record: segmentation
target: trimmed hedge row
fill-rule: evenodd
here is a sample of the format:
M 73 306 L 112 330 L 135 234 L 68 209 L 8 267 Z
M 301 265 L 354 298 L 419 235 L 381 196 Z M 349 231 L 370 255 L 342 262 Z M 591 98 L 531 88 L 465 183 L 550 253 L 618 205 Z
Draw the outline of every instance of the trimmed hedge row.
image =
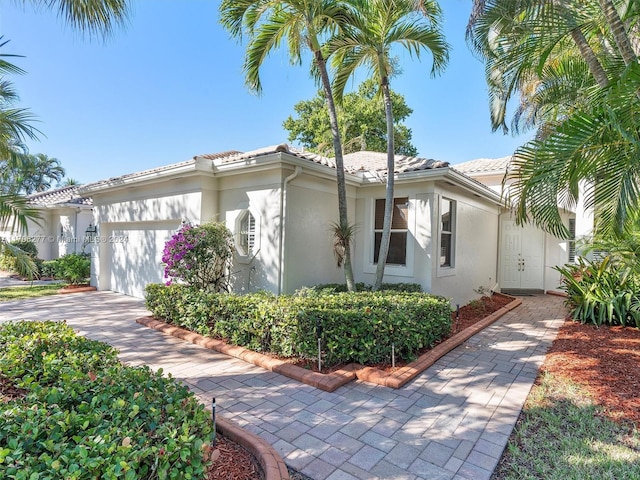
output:
M 28 479 L 37 478 L 82 479 L 127 479 L 206 478 L 207 463 L 204 453 L 213 433 L 213 426 L 208 414 L 186 387 L 145 367 L 135 368 L 123 366 L 117 359 L 117 351 L 108 345 L 77 336 L 69 326 L 57 322 L 19 322 L 4 324 L 0 329 L 0 369 L 4 382 L 25 390 L 25 396 L 0 403 L 0 478 Z
M 419 293 L 382 291 L 384 292 L 328 293 L 309 288 L 296 295 L 275 295 L 264 292 L 244 295 L 207 293 L 182 285 L 166 285 L 153 284 L 146 287 L 146 305 L 155 317 L 203 335 L 216 337 L 256 351 L 267 352 L 288 357 L 317 358 L 317 325 L 321 327 L 326 366 L 352 362 L 367 364 L 390 361 L 393 343 L 397 358 L 412 360 L 421 349 L 433 344 L 448 333 L 451 327 L 451 306 L 445 298 Z

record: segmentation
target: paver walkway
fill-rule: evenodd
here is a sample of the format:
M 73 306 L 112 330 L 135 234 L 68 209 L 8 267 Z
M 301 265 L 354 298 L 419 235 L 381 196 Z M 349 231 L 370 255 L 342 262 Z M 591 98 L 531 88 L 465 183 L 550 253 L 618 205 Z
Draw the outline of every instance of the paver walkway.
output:
M 496 466 L 546 352 L 564 318 L 563 298 L 549 296 L 523 297 L 523 304 L 441 359 L 400 391 L 356 381 L 329 394 L 238 360 L 165 335 L 136 324 L 133 319 L 149 314 L 140 300 L 108 292 L 92 292 L 0 303 L 0 321 L 23 319 L 64 319 L 82 334 L 111 344 L 120 350 L 122 360 L 130 364 L 146 364 L 155 369 L 160 368 L 185 382 L 208 405 L 216 398 L 217 412 L 269 441 L 292 467 L 317 480 L 362 479 L 488 479 Z

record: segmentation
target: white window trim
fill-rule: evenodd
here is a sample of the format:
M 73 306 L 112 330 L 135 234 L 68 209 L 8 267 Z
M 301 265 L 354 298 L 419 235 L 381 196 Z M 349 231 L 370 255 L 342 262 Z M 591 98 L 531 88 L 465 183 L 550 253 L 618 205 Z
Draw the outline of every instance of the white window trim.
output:
M 237 260 L 241 263 L 250 263 L 260 250 L 261 228 L 261 217 L 252 207 L 247 207 L 236 211 L 235 218 L 233 222 L 234 227 L 233 234 Z M 240 239 L 242 224 L 245 216 L 249 214 L 253 216 L 255 224 L 254 235 L 254 242 L 253 249 L 248 252 L 244 252 Z
M 397 194 L 394 198 L 408 197 L 408 206 L 406 258 L 406 265 L 385 264 L 384 276 L 413 277 L 414 273 L 414 246 L 415 242 L 413 239 L 414 235 L 415 215 L 415 200 L 411 195 Z M 375 204 L 378 197 L 367 199 L 366 206 L 365 227 L 366 235 L 363 263 L 363 272 L 369 274 L 376 274 L 377 263 L 373 263 L 375 240 Z
M 457 229 L 458 211 L 458 202 L 451 198 L 444 196 L 438 196 L 437 213 L 436 217 L 437 231 L 436 261 L 436 277 L 443 277 L 452 276 L 456 275 L 456 265 L 457 257 L 456 252 L 458 228 Z M 451 202 L 451 208 L 453 213 L 451 236 L 452 243 L 451 248 L 452 266 L 440 266 L 440 258 L 442 234 L 442 223 L 441 218 L 442 202 L 447 201 Z

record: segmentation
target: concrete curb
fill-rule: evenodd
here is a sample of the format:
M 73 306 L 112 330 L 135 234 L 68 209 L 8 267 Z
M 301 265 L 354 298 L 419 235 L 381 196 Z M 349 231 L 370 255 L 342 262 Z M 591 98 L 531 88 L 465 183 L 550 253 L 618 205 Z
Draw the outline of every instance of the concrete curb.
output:
M 239 427 L 229 420 L 218 416 L 216 419 L 216 430 L 223 435 L 234 442 L 242 446 L 252 454 L 257 459 L 264 474 L 264 480 L 289 480 L 290 477 L 286 465 L 277 451 L 271 445 L 261 438 Z
M 86 292 L 97 291 L 97 288 L 94 286 L 81 286 L 83 287 L 72 288 L 68 287 L 64 287 L 58 290 L 59 295 L 60 294 L 66 294 L 77 293 Z

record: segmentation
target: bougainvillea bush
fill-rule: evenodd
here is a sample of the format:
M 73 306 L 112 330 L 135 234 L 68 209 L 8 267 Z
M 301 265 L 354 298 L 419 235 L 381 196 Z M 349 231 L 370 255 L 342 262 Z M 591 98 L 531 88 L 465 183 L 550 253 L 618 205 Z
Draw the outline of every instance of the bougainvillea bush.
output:
M 200 225 L 183 224 L 176 234 L 165 244 L 162 260 L 165 266 L 164 274 L 168 285 L 176 281 L 201 289 L 219 292 L 228 291 L 229 269 L 233 254 L 233 235 L 223 223 L 212 222 Z

